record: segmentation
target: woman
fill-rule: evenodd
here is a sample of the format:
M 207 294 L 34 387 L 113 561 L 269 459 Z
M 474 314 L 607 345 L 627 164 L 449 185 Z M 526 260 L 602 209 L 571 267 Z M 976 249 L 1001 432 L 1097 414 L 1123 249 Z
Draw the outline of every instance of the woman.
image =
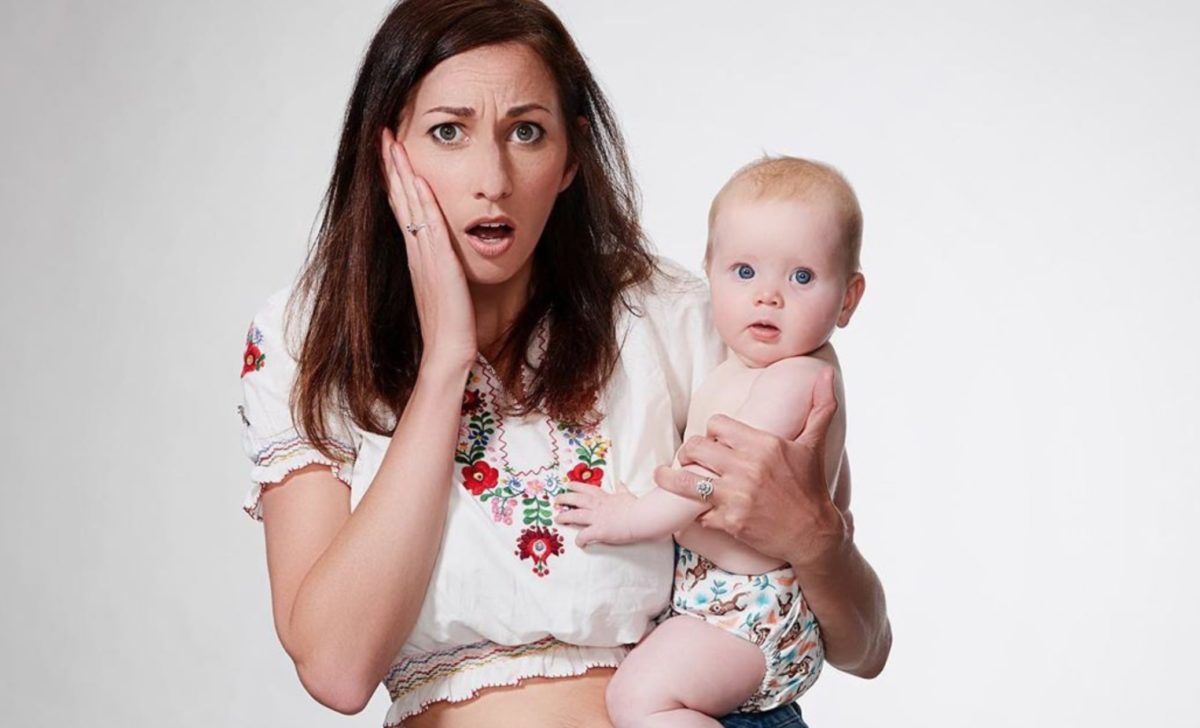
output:
M 603 690 L 615 666 L 667 602 L 671 577 L 670 543 L 577 550 L 552 526 L 550 500 L 562 490 L 625 481 L 636 493 L 654 474 L 660 486 L 694 496 L 688 475 L 653 468 L 672 459 L 691 389 L 721 353 L 708 321 L 704 288 L 691 278 L 666 275 L 644 247 L 621 137 L 591 73 L 558 19 L 536 0 L 407 0 L 393 9 L 370 45 L 351 98 L 317 243 L 296 290 L 273 297 L 251 325 L 243 371 L 247 451 L 255 463 L 247 510 L 264 522 L 276 629 L 307 691 L 340 713 L 358 713 L 382 680 L 393 697 L 389 726 L 607 726 Z M 685 444 L 684 454 L 721 475 L 705 522 L 793 563 L 823 630 L 831 663 L 864 676 L 881 670 L 890 640 L 879 582 L 853 546 L 848 510 L 848 468 L 834 499 L 824 490 L 819 458 L 812 457 L 834 405 L 824 391 L 805 438 L 790 444 L 716 417 L 710 439 Z M 787 707 L 766 715 L 730 717 L 726 725 L 797 725 L 799 712 Z M 792 505 L 764 513 L 755 493 Z

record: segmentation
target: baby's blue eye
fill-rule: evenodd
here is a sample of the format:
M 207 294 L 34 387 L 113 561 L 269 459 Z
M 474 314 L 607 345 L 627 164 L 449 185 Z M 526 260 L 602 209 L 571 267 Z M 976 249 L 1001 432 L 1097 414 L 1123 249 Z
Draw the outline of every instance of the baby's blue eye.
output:
M 747 280 L 753 278 L 755 273 L 753 268 L 749 265 L 745 264 L 739 264 L 736 268 L 736 273 L 740 279 Z
M 812 272 L 806 269 L 798 269 L 792 274 L 792 279 L 797 283 L 803 285 L 809 283 L 813 278 Z

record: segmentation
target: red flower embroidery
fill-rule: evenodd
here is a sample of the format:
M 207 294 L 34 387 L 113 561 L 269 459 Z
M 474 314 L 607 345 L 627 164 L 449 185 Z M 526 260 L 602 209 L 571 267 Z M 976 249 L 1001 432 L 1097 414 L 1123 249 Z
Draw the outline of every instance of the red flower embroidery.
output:
M 584 463 L 579 463 L 566 475 L 569 481 L 600 487 L 603 477 L 603 469 L 599 468 L 590 468 Z
M 255 344 L 252 343 L 247 345 L 244 357 L 241 375 L 243 377 L 248 373 L 262 369 L 265 362 L 265 356 Z
M 521 560 L 530 559 L 534 562 L 533 572 L 539 576 L 545 576 L 549 571 L 546 566 L 546 562 L 550 556 L 562 554 L 563 538 L 554 531 L 540 526 L 535 526 L 523 530 L 517 541 L 518 550 L 514 553 L 519 556 Z
M 498 480 L 498 470 L 490 466 L 485 461 L 481 460 L 461 470 L 464 480 L 464 486 L 475 496 L 479 496 L 485 491 L 495 486 Z
M 478 390 L 464 390 L 461 413 L 464 415 L 475 412 L 479 408 L 481 401 Z
M 247 346 L 243 358 L 243 367 L 241 375 L 243 377 L 247 374 L 253 371 L 261 370 L 265 363 L 265 356 L 257 345 L 262 343 L 263 337 L 261 331 L 252 322 L 247 332 L 246 341 Z

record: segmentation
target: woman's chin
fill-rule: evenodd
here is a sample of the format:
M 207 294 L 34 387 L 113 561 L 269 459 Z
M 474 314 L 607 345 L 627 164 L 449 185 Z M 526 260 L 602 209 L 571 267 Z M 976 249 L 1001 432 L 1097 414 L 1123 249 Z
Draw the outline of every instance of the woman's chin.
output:
M 529 258 L 522 262 L 510 253 L 506 255 L 492 258 L 484 258 L 467 253 L 463 260 L 464 275 L 471 286 L 482 287 L 502 286 L 518 279 L 527 279 L 526 275 Z

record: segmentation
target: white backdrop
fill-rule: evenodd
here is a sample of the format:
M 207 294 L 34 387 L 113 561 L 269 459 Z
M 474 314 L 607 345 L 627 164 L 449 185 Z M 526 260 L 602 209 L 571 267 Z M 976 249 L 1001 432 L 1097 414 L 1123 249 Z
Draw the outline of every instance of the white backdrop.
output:
M 764 151 L 811 156 L 837 164 L 856 185 L 865 211 L 867 295 L 853 324 L 836 338 L 847 375 L 859 545 L 886 585 L 896 644 L 884 675 L 866 682 L 829 671 L 802 702 L 811 726 L 1198 726 L 1196 599 L 1200 509 L 1197 246 L 1200 242 L 1200 9 L 1188 2 L 739 2 L 554 1 L 616 105 L 644 193 L 645 223 L 660 251 L 697 269 L 709 199 L 732 170 Z M 7 726 L 379 726 L 388 704 L 383 690 L 360 716 L 340 717 L 305 695 L 272 631 L 261 529 L 239 510 L 248 481 L 236 409 L 245 326 L 260 302 L 296 274 L 331 165 L 346 100 L 361 53 L 389 4 L 382 2 L 5 2 L 0 10 L 0 291 L 3 592 L 0 608 L 0 722 Z

